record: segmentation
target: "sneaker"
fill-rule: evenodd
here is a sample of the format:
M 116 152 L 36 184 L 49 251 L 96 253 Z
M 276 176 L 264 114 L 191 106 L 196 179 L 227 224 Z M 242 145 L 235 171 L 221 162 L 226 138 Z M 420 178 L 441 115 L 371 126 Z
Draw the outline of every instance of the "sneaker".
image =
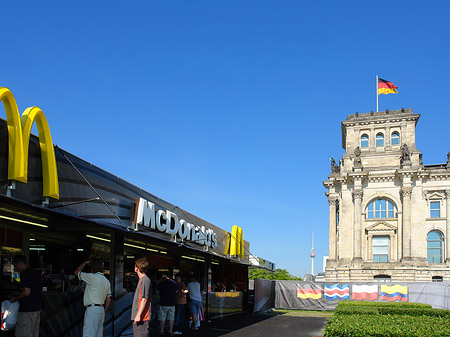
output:
M 184 334 L 180 331 L 174 331 L 173 334 L 175 335 L 179 335 Z

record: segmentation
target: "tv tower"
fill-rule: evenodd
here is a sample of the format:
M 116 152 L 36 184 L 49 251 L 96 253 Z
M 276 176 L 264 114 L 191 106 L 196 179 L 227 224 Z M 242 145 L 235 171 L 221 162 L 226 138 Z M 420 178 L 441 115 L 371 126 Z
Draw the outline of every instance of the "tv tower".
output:
M 311 275 L 314 275 L 314 260 L 315 256 L 314 249 L 314 232 L 312 232 L 312 247 L 310 256 L 312 260 L 311 271 Z

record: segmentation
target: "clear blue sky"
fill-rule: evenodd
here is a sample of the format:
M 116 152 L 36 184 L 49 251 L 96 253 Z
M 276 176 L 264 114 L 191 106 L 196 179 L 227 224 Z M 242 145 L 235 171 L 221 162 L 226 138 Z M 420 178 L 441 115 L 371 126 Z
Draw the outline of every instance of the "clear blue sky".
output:
M 9 1 L 2 3 L 0 65 L 0 85 L 12 89 L 22 113 L 27 106 L 37 105 L 42 108 L 49 122 L 55 144 L 108 171 L 230 232 L 233 224 L 241 226 L 254 254 L 269 259 L 298 277 L 310 270 L 311 231 L 315 231 L 316 271 L 322 269 L 322 256 L 328 255 L 328 205 L 322 181 L 327 179 L 330 169 L 329 156 L 339 159 L 342 155 L 340 122 L 352 113 L 376 110 L 375 74 L 399 86 L 399 94 L 380 96 L 380 110 L 410 108 L 422 115 L 417 127 L 416 142 L 426 164 L 443 163 L 449 150 L 450 97 L 450 1 L 396 1 L 386 2 L 350 1 L 236 1 Z

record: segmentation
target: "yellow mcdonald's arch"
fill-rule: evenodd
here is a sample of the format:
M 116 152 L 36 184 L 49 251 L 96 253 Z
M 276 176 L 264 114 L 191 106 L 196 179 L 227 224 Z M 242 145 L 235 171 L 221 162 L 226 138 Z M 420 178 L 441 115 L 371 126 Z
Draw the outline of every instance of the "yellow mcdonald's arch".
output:
M 9 152 L 8 155 L 8 179 L 27 183 L 28 169 L 28 153 L 31 130 L 34 122 L 36 122 L 41 152 L 41 156 L 43 176 L 43 196 L 59 199 L 59 187 L 54 148 L 47 120 L 41 109 L 37 107 L 31 107 L 26 109 L 21 118 L 20 116 L 15 98 L 9 89 L 4 87 L 0 87 L 0 102 L 3 102 L 5 108 L 7 120 Z
M 239 226 L 234 225 L 232 229 L 232 231 L 230 243 L 230 255 L 233 256 L 238 256 L 242 258 L 244 257 L 244 246 L 243 233 L 242 228 L 238 227 Z

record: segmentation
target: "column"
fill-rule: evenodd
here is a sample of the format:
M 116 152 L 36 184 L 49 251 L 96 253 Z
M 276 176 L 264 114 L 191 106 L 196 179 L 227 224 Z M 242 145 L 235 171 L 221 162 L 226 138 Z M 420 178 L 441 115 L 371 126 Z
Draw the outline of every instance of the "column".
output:
M 369 146 L 370 150 L 375 149 L 376 147 L 376 139 L 375 130 L 372 126 L 370 130 Z
M 390 126 L 387 126 L 385 132 L 385 147 L 390 149 L 391 147 L 391 133 Z
M 204 290 L 206 294 L 205 295 L 205 304 L 204 313 L 206 321 L 206 323 L 209 319 L 211 315 L 209 305 L 209 297 L 212 290 L 212 271 L 211 258 L 209 254 L 205 257 L 204 268 Z
M 121 295 L 123 293 L 124 253 L 124 235 L 120 232 L 116 231 L 112 231 L 111 235 L 110 252 L 110 279 L 112 291 L 112 298 Z
M 373 261 L 373 234 L 371 233 L 369 233 L 368 240 L 368 250 L 367 248 L 368 253 L 367 260 L 372 261 Z
M 446 200 L 446 233 L 445 237 L 446 241 L 446 249 L 445 253 L 447 262 L 450 262 L 450 239 L 450 190 L 446 190 L 445 192 Z
M 336 220 L 336 205 L 338 201 L 337 197 L 333 196 L 329 196 L 328 198 L 329 208 L 329 260 L 336 260 L 336 246 L 337 238 L 336 225 L 337 227 Z
M 394 237 L 395 239 L 394 233 L 390 233 L 392 234 L 389 234 L 389 257 L 388 261 L 395 261 L 395 252 Z
M 353 191 L 354 207 L 354 225 L 353 248 L 353 259 L 362 260 L 361 247 L 361 213 L 362 201 L 363 191 L 360 189 L 356 189 Z
M 410 203 L 411 199 L 412 187 L 408 186 L 404 186 L 401 190 L 402 197 L 403 211 L 403 251 L 403 259 L 411 259 L 411 214 Z

